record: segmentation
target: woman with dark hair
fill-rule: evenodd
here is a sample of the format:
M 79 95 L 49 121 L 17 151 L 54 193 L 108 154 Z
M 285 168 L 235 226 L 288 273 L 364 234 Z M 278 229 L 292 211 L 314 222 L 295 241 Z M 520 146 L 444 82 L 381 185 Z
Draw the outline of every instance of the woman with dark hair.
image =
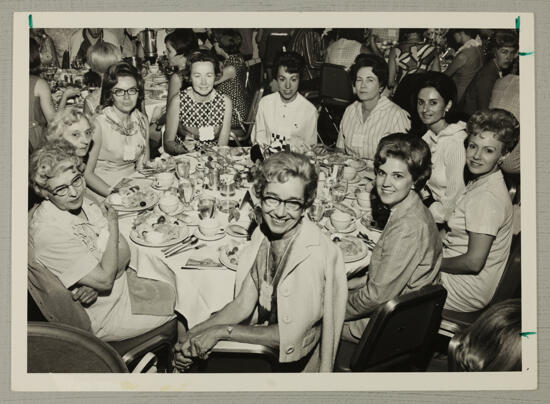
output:
M 317 183 L 317 174 L 315 168 L 304 155 L 290 152 L 280 152 L 272 155 L 263 162 L 255 182 L 256 193 L 261 196 L 261 205 L 262 224 L 256 228 L 248 245 L 241 255 L 236 276 L 236 298 L 205 321 L 190 329 L 177 348 L 181 352 L 176 361 L 182 367 L 188 366 L 191 358 L 206 358 L 215 344 L 221 340 L 228 340 L 265 345 L 279 349 L 280 371 L 293 371 L 326 372 L 332 370 L 341 331 L 347 295 L 345 270 L 341 250 L 314 224 L 303 217 L 315 198 Z
M 455 335 L 451 343 L 455 348 L 449 351 L 453 354 L 452 359 L 457 367 L 457 371 L 473 372 L 488 371 L 522 371 L 522 363 L 521 334 L 522 330 L 521 321 L 521 299 L 511 299 L 496 304 L 488 309 L 470 326 L 465 330 Z
M 95 130 L 93 136 L 93 143 L 86 168 L 86 181 L 91 190 L 104 197 L 108 195 L 114 186 L 123 178 L 131 175 L 149 159 L 149 128 L 147 116 L 140 111 L 144 96 L 143 80 L 137 70 L 131 65 L 125 62 L 119 62 L 109 67 L 103 78 L 100 103 L 103 108 L 100 114 L 95 117 Z
M 174 155 L 185 153 L 190 150 L 182 143 L 188 140 L 201 143 L 214 144 L 225 147 L 228 143 L 231 126 L 232 103 L 229 97 L 220 93 L 214 89 L 214 82 L 221 74 L 217 56 L 206 50 L 198 50 L 190 55 L 187 60 L 187 71 L 189 72 L 191 85 L 187 88 L 180 91 L 178 96 L 173 97 L 168 103 L 166 126 L 163 145 L 165 152 Z
M 457 94 L 456 103 L 460 102 L 466 89 L 478 71 L 483 67 L 482 42 L 478 35 L 478 30 L 470 29 L 458 29 L 452 30 L 454 39 L 460 46 L 456 52 L 453 61 L 447 68 L 444 73 L 452 78 L 456 85 L 457 89 Z
M 391 133 L 406 132 L 410 129 L 410 121 L 407 112 L 402 109 L 387 98 L 382 93 L 387 84 L 388 76 L 388 66 L 384 59 L 375 55 L 361 55 L 356 58 L 350 69 L 350 75 L 358 100 L 346 108 L 340 126 L 336 147 L 351 155 L 362 158 L 373 159 L 380 139 Z
M 464 141 L 467 136 L 465 123 L 461 121 L 453 124 L 450 118 L 456 99 L 456 88 L 452 79 L 443 73 L 435 72 L 427 72 L 419 81 L 419 89 L 417 95 L 417 112 L 423 124 L 427 127 L 427 131 L 422 138 L 430 147 L 432 158 L 432 174 L 426 185 L 433 198 L 429 208 L 437 223 L 444 223 L 452 213 L 457 199 L 464 187 L 463 173 L 465 162 L 465 154 Z
M 42 70 L 39 44 L 32 38 L 30 38 L 29 75 L 29 150 L 30 154 L 44 143 L 45 130 L 47 125 L 54 117 L 56 110 L 48 83 L 39 76 Z M 59 102 L 58 108 L 61 109 L 65 107 L 68 99 L 80 94 L 80 90 L 69 86 L 64 92 Z
M 342 338 L 355 343 L 359 341 L 373 311 L 381 304 L 397 296 L 408 293 L 437 282 L 442 255 L 441 242 L 437 227 L 429 211 L 422 202 L 418 194 L 430 176 L 430 151 L 428 145 L 422 140 L 410 135 L 396 133 L 385 137 L 380 141 L 374 161 L 376 176 L 376 191 L 380 199 L 391 211 L 389 219 L 373 251 L 367 275 L 357 278 L 353 278 L 347 283 L 350 289 Z
M 185 69 L 187 64 L 187 56 L 199 49 L 197 38 L 192 29 L 177 29 L 165 36 L 166 53 L 169 66 L 174 69 L 174 73 L 170 77 L 167 100 L 168 103 L 182 88 L 186 88 L 188 84 L 188 73 Z
M 428 70 L 440 71 L 439 60 L 436 48 L 431 44 L 425 42 L 424 33 L 426 29 L 400 29 L 400 39 L 399 44 L 391 49 L 388 60 L 388 68 L 389 72 L 388 79 L 388 88 L 394 89 L 404 77 L 410 74 L 427 72 Z
M 472 178 L 457 201 L 455 209 L 447 222 L 450 230 L 443 239 L 442 283 L 448 292 L 445 307 L 454 311 L 469 312 L 483 309 L 492 298 L 505 267 L 509 255 L 512 238 L 512 205 L 500 167 L 503 161 L 516 144 L 518 137 L 518 123 L 511 113 L 498 109 L 475 112 L 468 122 L 468 136 L 466 150 L 466 165 Z
M 491 38 L 489 45 L 489 59 L 484 66 L 476 75 L 469 85 L 466 90 L 460 106 L 462 111 L 469 116 L 478 111 L 488 109 L 494 85 L 498 78 L 503 77 L 512 66 L 514 61 L 518 54 L 518 37 L 514 30 L 502 30 L 496 32 Z
M 278 88 L 277 92 L 267 95 L 260 100 L 255 122 L 251 136 L 251 142 L 263 145 L 268 145 L 276 149 L 289 145 L 293 150 L 301 151 L 317 142 L 317 111 L 313 104 L 298 92 L 304 65 L 303 57 L 294 52 L 283 52 L 275 58 L 274 66 Z
M 244 129 L 243 122 L 247 119 L 248 109 L 248 99 L 245 86 L 247 69 L 243 56 L 239 52 L 242 42 L 241 34 L 237 30 L 229 29 L 223 29 L 215 33 L 217 42 L 214 43 L 214 48 L 217 54 L 222 58 L 223 62 L 222 75 L 215 83 L 217 91 L 230 97 L 233 104 L 233 110 L 231 124 L 232 130 L 244 133 Z

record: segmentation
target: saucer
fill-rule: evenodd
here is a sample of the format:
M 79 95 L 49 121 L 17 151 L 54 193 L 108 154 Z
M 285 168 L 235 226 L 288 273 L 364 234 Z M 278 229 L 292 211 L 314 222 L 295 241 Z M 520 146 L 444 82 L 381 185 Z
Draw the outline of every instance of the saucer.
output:
M 152 188 L 158 191 L 164 191 L 168 190 L 172 187 L 173 183 L 173 181 L 169 186 L 163 187 L 158 186 L 154 181 L 151 185 L 151 189 Z
M 324 227 L 332 233 L 350 233 L 356 230 L 357 229 L 356 222 L 354 221 L 346 228 L 343 230 L 339 230 L 335 229 L 331 222 L 329 217 Z
M 218 240 L 222 238 L 226 235 L 225 229 L 222 228 L 220 229 L 224 231 L 211 236 L 207 236 L 202 233 L 198 227 L 197 228 L 194 233 L 197 238 L 204 241 L 213 241 Z
M 180 201 L 177 208 L 174 212 L 171 213 L 165 212 L 157 203 L 156 207 L 161 213 L 166 215 L 173 216 L 178 215 L 178 214 L 183 212 L 185 208 L 185 205 Z

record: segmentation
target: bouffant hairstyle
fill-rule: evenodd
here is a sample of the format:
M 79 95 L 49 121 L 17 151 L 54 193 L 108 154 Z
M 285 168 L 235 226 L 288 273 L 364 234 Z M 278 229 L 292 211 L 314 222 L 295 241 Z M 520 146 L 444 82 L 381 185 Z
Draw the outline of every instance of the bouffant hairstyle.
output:
M 34 38 L 30 38 L 30 45 L 29 68 L 29 74 L 36 75 L 40 74 L 41 70 L 40 47 L 38 43 Z
M 87 55 L 87 62 L 90 66 L 92 71 L 100 74 L 104 74 L 110 66 L 119 61 L 122 60 L 122 55 L 119 47 L 107 42 L 101 41 L 97 41 L 96 43 L 88 48 Z
M 314 166 L 305 155 L 293 152 L 284 151 L 272 155 L 267 158 L 260 167 L 256 174 L 254 185 L 256 194 L 261 197 L 268 183 L 272 182 L 285 183 L 291 177 L 301 178 L 305 182 L 304 199 L 304 208 L 310 207 L 315 199 L 318 179 L 318 175 Z
M 30 156 L 29 169 L 29 181 L 36 194 L 44 198 L 48 196 L 47 194 L 48 190 L 47 185 L 48 180 L 55 177 L 60 173 L 70 169 L 83 173 L 85 168 L 82 158 L 76 156 L 74 147 L 69 143 L 62 139 L 58 139 L 51 142 L 47 143 L 41 148 L 37 150 Z
M 385 60 L 381 57 L 376 55 L 370 54 L 359 54 L 350 68 L 350 73 L 351 82 L 355 83 L 357 76 L 359 70 L 364 67 L 372 67 L 372 70 L 378 79 L 380 87 L 386 87 L 388 80 L 388 65 Z
M 469 327 L 461 333 L 456 334 L 452 341 L 453 346 L 455 346 L 452 359 L 459 371 L 521 371 L 522 366 L 521 353 L 521 306 L 520 299 L 511 299 L 496 304 L 488 309 Z
M 188 29 L 177 29 L 172 32 L 165 37 L 165 43 L 168 44 L 169 43 L 175 50 L 177 55 L 182 55 L 186 56 L 192 52 L 193 52 L 199 49 L 197 37 L 192 29 L 186 28 Z
M 79 108 L 73 107 L 66 107 L 56 112 L 53 119 L 48 125 L 46 135 L 46 140 L 49 142 L 61 138 L 64 131 L 67 127 L 72 125 L 78 122 L 82 119 L 86 120 L 90 126 L 92 132 L 94 128 L 92 119 L 81 111 Z
M 287 72 L 291 74 L 298 73 L 300 78 L 302 77 L 303 71 L 305 64 L 304 58 L 296 52 L 292 51 L 288 51 L 286 52 L 282 52 L 278 54 L 274 61 L 274 69 L 275 75 L 281 66 L 285 67 Z
M 488 110 L 476 111 L 470 118 L 467 125 L 467 131 L 470 136 L 478 135 L 483 132 L 492 132 L 495 138 L 503 143 L 503 153 L 509 153 L 515 146 L 519 139 L 519 124 L 513 114 L 503 109 L 490 109 Z
M 110 65 L 103 77 L 100 103 L 102 107 L 112 106 L 114 102 L 112 90 L 116 85 L 120 77 L 133 77 L 136 81 L 136 86 L 139 90 L 136 108 L 140 109 L 144 99 L 144 83 L 142 77 L 134 66 L 123 61 Z
M 408 168 L 414 182 L 414 188 L 418 193 L 422 189 L 431 175 L 431 153 L 429 147 L 425 141 L 413 135 L 401 133 L 393 133 L 381 139 L 376 152 L 374 160 L 374 166 L 377 172 L 379 167 L 385 163 L 388 157 L 396 158 L 405 162 Z

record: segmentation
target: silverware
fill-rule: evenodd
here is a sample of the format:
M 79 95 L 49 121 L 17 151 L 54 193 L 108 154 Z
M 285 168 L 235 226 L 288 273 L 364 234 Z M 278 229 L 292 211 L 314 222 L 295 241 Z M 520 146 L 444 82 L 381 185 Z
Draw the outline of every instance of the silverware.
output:
M 206 246 L 206 244 L 204 243 L 196 245 L 193 245 L 196 243 L 191 243 L 191 244 L 184 247 L 180 250 L 177 250 L 168 254 L 165 254 L 165 258 L 168 258 L 181 253 L 189 251 L 195 249 L 199 249 Z
M 173 252 L 183 247 L 187 247 L 195 244 L 199 241 L 198 240 L 195 235 L 191 235 L 186 238 L 179 243 L 176 244 L 165 248 L 161 250 L 165 255 Z
M 208 266 L 190 265 L 183 265 L 185 266 L 181 266 L 180 269 L 185 270 L 194 270 L 213 269 L 217 269 L 215 270 L 222 268 L 222 266 Z

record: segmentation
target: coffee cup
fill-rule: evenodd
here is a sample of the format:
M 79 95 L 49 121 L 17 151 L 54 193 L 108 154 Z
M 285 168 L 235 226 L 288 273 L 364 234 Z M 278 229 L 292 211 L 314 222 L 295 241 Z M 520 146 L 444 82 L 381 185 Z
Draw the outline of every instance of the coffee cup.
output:
M 165 173 L 160 173 L 156 175 L 155 180 L 155 186 L 160 189 L 167 189 L 172 185 L 174 178 L 173 174 L 171 173 L 163 172 Z
M 336 209 L 332 214 L 330 217 L 330 220 L 334 228 L 338 231 L 342 231 L 346 229 L 351 225 L 353 218 L 351 215 L 345 212 L 339 211 L 341 210 Z
M 349 166 L 344 166 L 343 169 L 342 174 L 342 178 L 345 180 L 349 181 L 354 179 L 356 175 L 357 171 L 355 167 Z
M 159 206 L 161 210 L 167 214 L 171 214 L 177 211 L 177 210 L 179 206 L 179 199 L 176 195 L 168 193 L 167 194 L 161 197 L 159 201 Z
M 201 233 L 206 236 L 212 236 L 219 232 L 220 230 L 220 226 L 217 220 L 213 218 L 205 218 L 200 221 L 198 226 Z
M 365 209 L 370 209 L 371 207 L 370 197 L 370 193 L 366 191 L 361 191 L 356 194 L 357 200 L 358 205 L 362 208 Z

